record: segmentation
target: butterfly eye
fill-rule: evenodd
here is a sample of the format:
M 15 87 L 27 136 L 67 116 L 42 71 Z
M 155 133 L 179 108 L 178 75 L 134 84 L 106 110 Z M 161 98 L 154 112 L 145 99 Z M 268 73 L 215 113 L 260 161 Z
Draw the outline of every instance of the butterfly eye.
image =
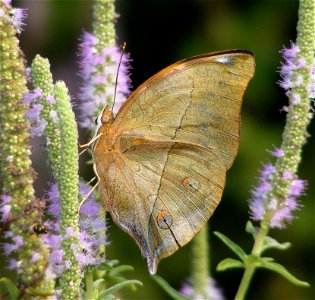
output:
M 102 116 L 101 119 L 102 124 L 108 123 L 110 120 L 110 116 L 105 114 L 105 115 Z
M 97 116 L 94 120 L 94 122 L 97 126 L 98 122 L 97 123 L 98 120 Z

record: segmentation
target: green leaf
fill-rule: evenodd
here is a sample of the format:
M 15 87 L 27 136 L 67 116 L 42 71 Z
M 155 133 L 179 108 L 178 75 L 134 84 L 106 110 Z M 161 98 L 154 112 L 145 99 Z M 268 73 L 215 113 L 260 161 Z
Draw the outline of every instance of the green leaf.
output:
M 213 233 L 226 245 L 243 261 L 245 260 L 247 255 L 246 254 L 244 250 L 239 246 L 224 235 L 216 231 L 216 232 Z
M 93 284 L 94 289 L 97 289 L 98 288 L 100 284 L 104 283 L 106 281 L 102 278 L 98 279 L 93 282 Z
M 110 272 L 110 276 L 114 276 L 121 273 L 133 271 L 135 269 L 132 266 L 128 265 L 119 265 L 121 266 L 114 267 Z
M 283 243 L 279 243 L 278 241 L 273 238 L 269 236 L 266 236 L 264 240 L 264 242 L 261 253 L 269 249 L 287 250 L 291 245 L 291 243 L 287 242 Z
M 19 295 L 19 291 L 17 287 L 9 278 L 3 277 L 1 278 L 0 279 L 0 299 L 7 300 L 17 299 Z
M 154 275 L 150 277 L 167 293 L 168 293 L 169 296 L 176 300 L 190 300 L 193 298 L 189 298 L 184 296 L 176 290 L 169 285 L 167 281 L 166 281 L 161 277 L 157 275 Z
M 261 265 L 262 267 L 275 272 L 281 275 L 291 282 L 292 283 L 298 286 L 305 287 L 309 287 L 309 283 L 302 281 L 299 280 L 294 276 L 284 267 L 282 265 L 269 260 L 264 259 L 266 258 L 261 258 Z
M 104 281 L 109 282 L 113 282 L 115 284 L 126 281 L 127 279 L 124 277 L 120 276 L 116 276 L 112 277 L 113 276 L 108 276 L 108 278 Z
M 104 297 L 109 295 L 123 288 L 131 286 L 143 286 L 142 282 L 141 282 L 137 280 L 127 280 L 123 282 L 122 282 L 108 288 L 104 291 L 100 293 L 99 299 L 105 299 Z M 106 299 L 108 299 L 107 297 Z
M 224 271 L 228 269 L 235 268 L 244 268 L 244 263 L 238 260 L 230 258 L 226 258 L 219 263 L 216 268 L 217 271 Z
M 249 220 L 246 224 L 246 225 L 245 229 L 247 233 L 250 233 L 255 239 L 257 232 L 257 231 L 252 222 L 250 221 Z
M 113 294 L 108 294 L 110 295 L 100 296 L 97 298 L 94 299 L 98 300 L 116 300 L 120 298 L 116 298 Z
M 119 261 L 117 260 L 110 260 L 112 261 L 103 262 L 98 266 L 98 270 L 109 271 L 107 270 L 112 270 L 115 266 L 119 264 Z

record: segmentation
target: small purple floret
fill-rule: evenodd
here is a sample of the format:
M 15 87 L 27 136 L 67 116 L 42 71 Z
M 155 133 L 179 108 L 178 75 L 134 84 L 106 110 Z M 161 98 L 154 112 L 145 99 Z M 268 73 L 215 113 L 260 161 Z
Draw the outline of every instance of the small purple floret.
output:
M 49 199 L 48 206 L 48 213 L 56 220 L 45 222 L 45 225 L 50 229 L 48 234 L 43 236 L 43 240 L 51 250 L 50 261 L 53 272 L 58 276 L 66 269 L 70 266 L 63 261 L 63 252 L 61 248 L 61 240 L 78 239 L 78 243 L 71 244 L 71 248 L 81 268 L 89 266 L 98 265 L 104 259 L 99 256 L 99 246 L 106 244 L 106 224 L 104 219 L 100 212 L 100 205 L 93 198 L 93 194 L 89 197 L 81 207 L 79 225 L 80 229 L 79 233 L 75 232 L 72 227 L 67 228 L 63 237 L 60 236 L 60 201 L 56 184 L 53 184 L 48 194 Z M 80 188 L 81 197 L 83 198 L 88 192 L 90 188 L 81 183 Z
M 209 277 L 208 281 L 208 285 L 206 291 L 207 295 L 208 295 L 207 299 L 218 300 L 223 300 L 224 298 L 223 294 L 222 289 L 218 288 L 216 283 L 214 279 Z M 203 295 L 201 295 L 195 292 L 190 282 L 190 280 L 189 280 L 183 284 L 180 290 L 180 293 L 187 297 L 188 297 L 194 300 L 202 300 L 204 299 Z

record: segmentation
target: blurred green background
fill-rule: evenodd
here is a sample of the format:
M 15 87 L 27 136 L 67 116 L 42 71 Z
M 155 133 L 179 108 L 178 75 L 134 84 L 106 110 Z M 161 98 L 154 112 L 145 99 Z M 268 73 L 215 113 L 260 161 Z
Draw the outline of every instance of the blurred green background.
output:
M 118 44 L 127 41 L 127 51 L 131 53 L 132 61 L 132 80 L 134 88 L 161 69 L 178 60 L 203 53 L 229 49 L 250 49 L 256 54 L 256 73 L 246 92 L 242 114 L 242 126 L 240 151 L 232 169 L 228 173 L 227 182 L 221 203 L 210 221 L 211 271 L 218 284 L 222 288 L 227 299 L 233 299 L 243 272 L 238 270 L 221 273 L 215 271 L 216 264 L 225 257 L 235 257 L 213 234 L 214 229 L 223 232 L 249 252 L 252 245 L 252 238 L 244 232 L 248 216 L 248 201 L 251 189 L 257 182 L 258 170 L 262 167 L 262 163 L 273 159 L 265 151 L 281 144 L 281 135 L 285 121 L 285 113 L 279 110 L 288 102 L 277 82 L 280 78 L 277 71 L 280 65 L 281 56 L 279 52 L 284 45 L 288 47 L 296 37 L 298 1 L 263 1 L 151 0 L 122 0 L 117 2 L 117 11 L 121 17 L 117 20 Z M 29 9 L 25 30 L 21 35 L 21 43 L 28 65 L 37 53 L 50 59 L 55 80 L 64 80 L 68 86 L 74 102 L 80 83 L 77 76 L 78 70 L 78 40 L 84 30 L 91 30 L 92 12 L 92 1 L 31 1 L 12 1 L 15 6 Z M 309 181 L 307 195 L 300 198 L 301 210 L 296 213 L 293 222 L 284 230 L 273 230 L 271 234 L 281 242 L 290 241 L 293 245 L 287 252 L 270 251 L 265 254 L 272 256 L 300 279 L 314 284 L 314 204 L 314 139 L 310 138 L 303 151 L 303 159 L 299 172 L 301 178 Z M 109 259 L 119 259 L 122 264 L 129 264 L 135 267 L 135 272 L 129 276 L 138 279 L 144 283 L 144 287 L 134 292 L 126 290 L 120 294 L 122 299 L 170 299 L 150 278 L 145 262 L 132 239 L 110 222 L 109 238 L 112 244 L 107 249 Z M 259 270 L 255 275 L 248 294 L 248 299 L 315 299 L 315 288 L 297 288 L 275 273 Z M 190 246 L 187 245 L 172 256 L 162 261 L 159 267 L 158 274 L 164 277 L 173 287 L 178 288 L 189 276 Z M 39 175 L 36 185 L 38 195 L 42 196 L 51 177 L 47 172 L 46 158 L 41 140 L 36 140 L 33 150 L 34 166 Z M 91 179 L 92 171 L 83 161 L 81 168 L 84 179 Z M 80 141 L 88 140 L 88 132 L 80 132 Z M 308 132 L 315 134 L 314 121 Z

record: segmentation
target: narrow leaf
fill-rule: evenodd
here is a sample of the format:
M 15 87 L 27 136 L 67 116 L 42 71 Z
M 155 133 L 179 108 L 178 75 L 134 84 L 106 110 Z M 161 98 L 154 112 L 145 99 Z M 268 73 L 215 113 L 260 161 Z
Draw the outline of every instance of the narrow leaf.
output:
M 150 277 L 167 293 L 168 293 L 169 296 L 176 300 L 191 300 L 191 298 L 186 297 L 180 293 L 168 284 L 168 282 L 161 277 L 157 275 L 154 275 Z
M 8 299 L 6 300 L 13 299 L 17 299 L 19 295 L 19 291 L 15 284 L 9 279 L 4 277 L 0 278 L 0 299 Z
M 110 271 L 110 275 L 113 276 L 117 275 L 118 274 L 130 271 L 132 271 L 135 269 L 131 266 L 127 265 L 122 265 L 115 267 Z
M 105 270 L 103 271 L 111 270 L 116 266 L 114 265 L 118 265 L 119 263 L 119 261 L 117 260 L 113 260 L 106 262 L 102 262 L 98 267 L 99 270 Z
M 102 278 L 98 279 L 93 282 L 93 284 L 94 289 L 97 289 L 98 288 L 100 284 L 104 283 L 106 281 Z
M 255 239 L 256 233 L 257 235 L 257 231 L 256 229 L 251 221 L 248 221 L 246 225 L 246 228 L 245 229 L 247 233 L 250 233 Z
M 302 281 L 299 280 L 289 272 L 286 268 L 281 265 L 280 264 L 262 259 L 262 266 L 267 269 L 271 270 L 281 275 L 291 282 L 292 283 L 298 286 L 305 287 L 309 287 L 309 283 Z
M 224 235 L 216 231 L 216 232 L 213 233 L 225 244 L 243 261 L 245 260 L 247 255 L 246 254 L 244 250 L 239 246 L 227 237 Z
M 120 300 L 120 299 L 115 297 L 114 295 L 110 294 L 110 295 L 103 296 L 99 296 L 99 297 L 95 299 L 97 300 Z
M 291 245 L 291 243 L 287 242 L 283 243 L 279 243 L 278 241 L 271 237 L 267 236 L 265 238 L 263 247 L 261 253 L 269 249 L 273 249 L 284 250 L 288 249 Z
M 109 295 L 123 288 L 135 285 L 136 286 L 141 286 L 143 285 L 142 282 L 141 282 L 137 280 L 127 280 L 123 282 L 122 282 L 108 288 L 100 294 L 99 300 L 100 299 L 105 299 L 104 297 Z
M 244 268 L 244 263 L 238 260 L 230 258 L 226 258 L 219 263 L 216 268 L 217 271 L 224 271 L 231 268 Z

